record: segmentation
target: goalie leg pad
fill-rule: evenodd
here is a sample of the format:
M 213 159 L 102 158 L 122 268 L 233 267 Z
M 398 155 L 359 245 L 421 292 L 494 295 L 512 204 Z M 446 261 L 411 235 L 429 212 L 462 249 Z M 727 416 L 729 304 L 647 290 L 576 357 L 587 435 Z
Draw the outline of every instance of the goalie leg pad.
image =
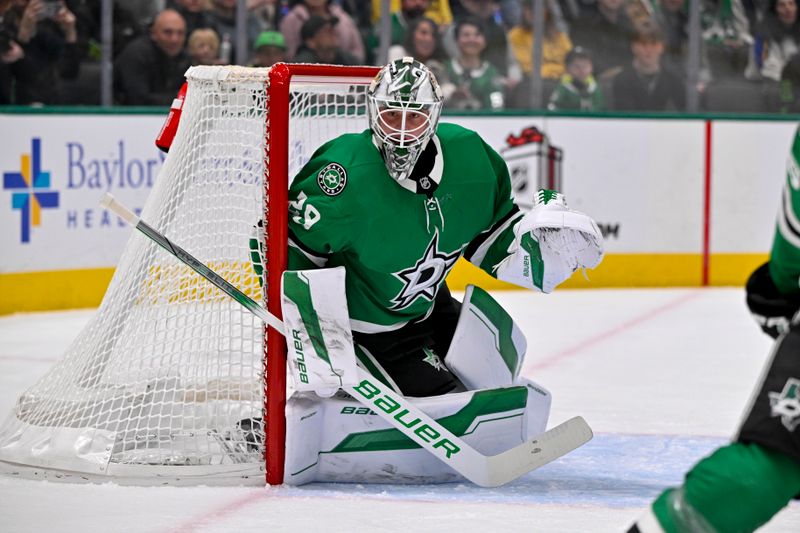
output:
M 430 430 L 395 405 L 378 400 L 371 408 L 343 394 L 323 399 L 312 393 L 294 393 L 287 403 L 287 418 L 285 483 L 295 485 L 313 482 L 408 483 L 434 483 L 464 481 L 461 476 L 427 450 L 421 448 L 377 415 L 374 409 L 397 410 L 395 418 L 409 427 L 419 426 L 420 431 L 433 438 Z M 521 386 L 473 391 L 409 400 L 482 454 L 493 455 L 511 448 L 544 432 L 550 408 L 550 394 L 540 387 L 526 382 Z
M 296 391 L 315 391 L 322 395 L 330 395 L 343 386 L 357 383 L 356 361 L 345 295 L 345 271 L 343 267 L 338 268 L 284 272 L 282 280 L 282 308 L 289 360 Z
M 506 387 L 516 383 L 523 362 L 527 346 L 525 336 L 507 312 L 485 291 L 478 287 L 467 285 L 456 329 L 445 359 L 445 364 L 462 382 L 470 390 L 489 388 Z

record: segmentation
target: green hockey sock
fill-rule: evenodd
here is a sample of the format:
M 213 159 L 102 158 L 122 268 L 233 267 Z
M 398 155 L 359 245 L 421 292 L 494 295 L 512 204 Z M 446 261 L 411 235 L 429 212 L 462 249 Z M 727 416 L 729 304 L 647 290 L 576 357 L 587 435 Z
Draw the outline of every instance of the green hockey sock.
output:
M 653 511 L 664 530 L 669 533 L 695 532 L 700 533 L 718 533 L 751 532 L 767 522 L 794 497 L 800 495 L 800 463 L 782 453 L 767 449 L 757 444 L 734 443 L 719 449 L 693 467 L 687 475 L 683 487 L 666 491 L 653 503 Z

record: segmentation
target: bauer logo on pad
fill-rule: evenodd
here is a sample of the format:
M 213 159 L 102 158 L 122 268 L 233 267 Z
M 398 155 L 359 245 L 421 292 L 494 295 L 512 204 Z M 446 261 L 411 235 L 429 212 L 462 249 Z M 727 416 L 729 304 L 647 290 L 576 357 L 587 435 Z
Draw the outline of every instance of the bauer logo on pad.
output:
M 336 163 L 331 163 L 326 166 L 318 173 L 317 180 L 320 187 L 325 194 L 329 196 L 336 196 L 343 190 L 347 182 L 347 177 L 345 169 L 340 165 Z

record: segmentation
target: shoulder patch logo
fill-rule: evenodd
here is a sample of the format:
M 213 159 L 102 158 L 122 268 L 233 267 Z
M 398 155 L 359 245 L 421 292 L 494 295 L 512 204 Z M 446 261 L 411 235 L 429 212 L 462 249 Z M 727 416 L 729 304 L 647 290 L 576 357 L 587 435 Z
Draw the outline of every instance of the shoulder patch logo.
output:
M 347 181 L 347 175 L 345 169 L 340 165 L 336 163 L 329 163 L 317 174 L 317 181 L 322 191 L 329 196 L 336 196 L 345 188 Z

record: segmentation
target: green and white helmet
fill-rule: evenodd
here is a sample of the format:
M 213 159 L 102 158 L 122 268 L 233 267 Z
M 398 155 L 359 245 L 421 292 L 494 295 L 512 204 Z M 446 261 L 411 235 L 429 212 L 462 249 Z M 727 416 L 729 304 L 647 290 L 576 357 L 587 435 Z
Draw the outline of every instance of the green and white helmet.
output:
M 394 61 L 383 67 L 371 84 L 368 91 L 368 115 L 374 141 L 380 151 L 390 175 L 398 182 L 408 178 L 417 160 L 436 130 L 443 101 L 441 89 L 431 71 L 423 64 L 410 57 L 405 57 Z

